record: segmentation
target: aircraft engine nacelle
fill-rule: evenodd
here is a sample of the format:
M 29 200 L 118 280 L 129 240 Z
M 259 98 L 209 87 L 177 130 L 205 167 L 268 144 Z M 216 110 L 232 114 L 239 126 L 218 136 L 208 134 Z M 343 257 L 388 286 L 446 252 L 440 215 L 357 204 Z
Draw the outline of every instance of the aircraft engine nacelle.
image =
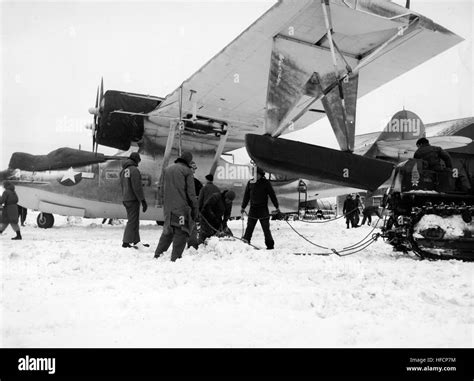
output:
M 104 95 L 99 115 L 98 125 L 96 135 L 96 140 L 98 144 L 119 149 L 125 151 L 129 149 L 132 142 L 136 142 L 142 139 L 144 131 L 144 116 L 138 114 L 147 114 L 156 108 L 161 102 L 160 98 L 111 90 L 109 90 Z

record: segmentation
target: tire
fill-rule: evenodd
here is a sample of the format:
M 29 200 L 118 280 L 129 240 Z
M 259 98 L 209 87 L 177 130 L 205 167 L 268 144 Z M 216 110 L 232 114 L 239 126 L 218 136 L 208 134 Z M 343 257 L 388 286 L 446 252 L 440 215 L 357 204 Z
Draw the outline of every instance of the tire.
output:
M 51 228 L 54 224 L 54 217 L 52 214 L 46 213 L 40 213 L 37 218 L 37 223 L 38 227 L 45 229 Z
M 164 221 L 160 221 L 156 220 L 156 224 L 159 226 L 164 226 Z

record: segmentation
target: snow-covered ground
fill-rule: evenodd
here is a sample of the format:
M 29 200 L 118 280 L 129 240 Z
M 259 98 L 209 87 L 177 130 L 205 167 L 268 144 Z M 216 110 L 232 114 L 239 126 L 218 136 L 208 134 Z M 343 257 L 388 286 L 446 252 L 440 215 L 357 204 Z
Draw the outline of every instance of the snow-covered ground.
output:
M 35 227 L 35 215 L 31 213 L 23 230 L 23 241 L 11 241 L 11 227 L 0 237 L 1 269 L 0 346 L 5 347 L 473 347 L 473 276 L 474 264 L 455 261 L 421 261 L 414 257 L 393 252 L 391 247 L 380 240 L 362 252 L 343 258 L 336 256 L 294 255 L 295 252 L 322 252 L 300 238 L 283 222 L 271 222 L 276 245 L 275 251 L 256 250 L 238 241 L 223 241 L 213 238 L 205 248 L 186 250 L 182 259 L 174 263 L 170 262 L 170 252 L 155 261 L 153 254 L 162 229 L 150 223 L 141 225 L 142 240 L 151 244 L 151 248 L 121 249 L 123 225 L 102 225 L 100 220 L 69 219 L 58 217 L 54 228 L 45 230 Z M 337 249 L 356 243 L 371 231 L 368 226 L 347 230 L 342 220 L 326 224 L 291 223 L 310 240 Z M 258 225 L 252 242 L 263 248 L 263 235 Z M 236 236 L 241 236 L 241 221 L 231 221 L 230 226 Z

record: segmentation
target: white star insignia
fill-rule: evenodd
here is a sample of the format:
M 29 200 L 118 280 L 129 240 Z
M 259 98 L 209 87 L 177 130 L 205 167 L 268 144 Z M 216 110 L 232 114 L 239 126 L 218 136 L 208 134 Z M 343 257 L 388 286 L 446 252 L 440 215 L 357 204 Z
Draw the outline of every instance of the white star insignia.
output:
M 61 180 L 61 182 L 65 182 L 64 181 L 69 179 L 70 180 L 74 183 L 76 183 L 75 176 L 76 175 L 80 173 L 81 172 L 75 172 L 72 167 L 66 172 L 65 172 L 63 177 Z

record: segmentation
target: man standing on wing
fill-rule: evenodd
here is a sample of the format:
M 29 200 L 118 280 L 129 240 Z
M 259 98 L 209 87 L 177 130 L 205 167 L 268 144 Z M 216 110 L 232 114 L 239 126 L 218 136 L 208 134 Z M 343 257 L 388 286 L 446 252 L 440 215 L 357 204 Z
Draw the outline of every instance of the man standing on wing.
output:
M 270 250 L 274 249 L 274 241 L 270 229 L 270 215 L 268 207 L 268 196 L 270 198 L 278 213 L 279 213 L 279 204 L 270 181 L 265 178 L 265 173 L 262 168 L 257 168 L 257 181 L 253 183 L 254 182 L 249 181 L 246 188 L 242 204 L 241 212 L 245 214 L 245 210 L 250 200 L 250 210 L 249 210 L 247 226 L 243 239 L 250 243 L 254 229 L 259 220 L 264 234 L 266 247 Z
M 142 206 L 143 213 L 145 213 L 147 209 L 147 203 L 144 197 L 140 172 L 137 167 L 141 160 L 139 153 L 135 152 L 131 152 L 129 158 L 123 165 L 122 171 L 120 173 L 120 177 L 123 199 L 123 203 L 127 212 L 127 224 L 124 232 L 122 248 L 128 248 L 132 247 L 140 241 L 139 226 L 140 202 Z M 143 246 L 149 247 L 148 243 Z

